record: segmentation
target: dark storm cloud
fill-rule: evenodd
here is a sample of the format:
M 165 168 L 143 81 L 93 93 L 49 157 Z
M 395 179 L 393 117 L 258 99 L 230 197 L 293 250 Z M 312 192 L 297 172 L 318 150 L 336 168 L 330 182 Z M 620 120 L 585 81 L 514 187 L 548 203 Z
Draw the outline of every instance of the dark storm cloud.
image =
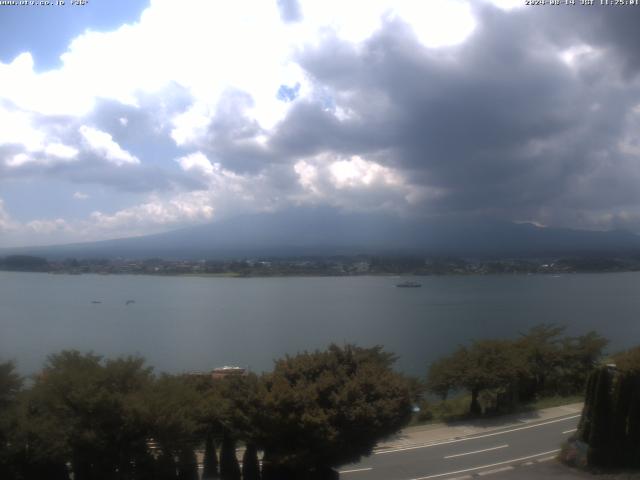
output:
M 232 89 L 223 93 L 218 103 L 215 113 L 204 138 L 194 146 L 204 151 L 212 162 L 222 164 L 227 169 L 242 173 L 253 173 L 264 169 L 273 163 L 278 163 L 279 159 L 268 149 L 258 141 L 257 137 L 266 133 L 260 126 L 258 122 L 247 114 L 247 110 L 253 106 L 253 99 L 248 93 Z
M 159 91 L 152 94 L 138 92 L 136 99 L 137 105 L 126 105 L 113 100 L 98 99 L 95 107 L 85 121 L 92 123 L 102 130 L 113 132 L 114 138 L 120 142 L 134 142 L 147 135 L 154 134 L 156 141 L 163 136 L 167 136 L 172 127 L 166 120 L 174 115 L 185 111 L 193 103 L 193 98 L 186 88 L 172 82 Z M 127 125 L 122 125 L 120 119 L 127 118 Z
M 302 14 L 300 6 L 297 0 L 277 0 L 277 3 L 280 14 L 281 19 L 286 23 L 294 22 L 302 20 Z
M 446 192 L 422 207 L 439 213 L 472 212 L 489 213 L 513 219 L 532 218 L 554 209 L 569 216 L 596 208 L 616 208 L 640 203 L 637 163 L 618 148 L 633 109 L 640 100 L 640 88 L 633 74 L 638 68 L 637 31 L 630 26 L 640 24 L 640 9 L 617 10 L 576 6 L 577 8 L 503 11 L 489 7 L 477 10 L 478 28 L 463 45 L 437 50 L 420 47 L 409 26 L 397 20 L 388 21 L 376 35 L 358 49 L 336 38 L 326 38 L 322 44 L 302 50 L 298 59 L 318 89 L 328 90 L 337 106 L 352 114 L 342 119 L 322 101 L 297 101 L 271 139 L 270 146 L 279 158 L 294 158 L 327 151 L 339 154 L 365 154 L 404 172 L 414 183 Z M 559 55 L 568 48 L 583 44 L 590 45 L 597 50 L 578 59 L 572 68 Z M 556 222 L 572 221 L 568 218 L 553 218 Z
M 588 44 L 599 46 L 607 49 L 608 61 L 618 60 L 622 67 L 622 73 L 629 76 L 637 75 L 640 70 L 640 50 L 636 47 L 640 41 L 640 30 L 638 26 L 640 19 L 640 10 L 637 6 L 601 5 L 596 2 L 594 6 L 559 10 L 545 9 L 537 12 L 539 20 L 548 26 L 544 26 L 544 31 L 561 41 L 572 40 L 582 41 Z

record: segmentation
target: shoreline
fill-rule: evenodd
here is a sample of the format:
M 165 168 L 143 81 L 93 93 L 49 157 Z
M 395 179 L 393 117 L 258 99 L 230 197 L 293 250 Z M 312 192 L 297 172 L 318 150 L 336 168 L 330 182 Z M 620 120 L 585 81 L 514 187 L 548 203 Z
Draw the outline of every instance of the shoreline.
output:
M 142 272 L 93 272 L 47 271 L 13 270 L 0 269 L 1 273 L 27 273 L 72 276 L 90 275 L 101 276 L 139 276 L 162 277 L 186 277 L 209 278 L 329 278 L 364 277 L 384 277 L 393 278 L 416 277 L 461 277 L 516 276 L 520 277 L 531 276 L 557 278 L 563 276 L 585 274 L 609 274 L 638 273 L 640 270 L 635 269 L 608 271 L 582 271 L 556 272 L 490 272 L 484 273 L 478 272 L 420 273 L 329 273 L 324 274 L 320 273 L 246 274 L 232 272 L 218 273 L 164 273 Z

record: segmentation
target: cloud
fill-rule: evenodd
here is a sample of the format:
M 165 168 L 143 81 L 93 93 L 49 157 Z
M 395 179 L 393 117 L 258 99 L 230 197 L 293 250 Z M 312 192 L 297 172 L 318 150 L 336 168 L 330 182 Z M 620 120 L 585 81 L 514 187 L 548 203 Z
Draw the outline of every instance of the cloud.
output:
M 72 195 L 73 199 L 80 200 L 85 200 L 91 197 L 87 194 L 82 192 L 77 191 Z
M 15 229 L 15 224 L 12 220 L 4 205 L 4 201 L 0 197 L 0 233 L 5 233 L 14 229 Z
M 90 217 L 90 231 L 96 230 L 117 235 L 121 232 L 132 232 L 139 234 L 166 229 L 166 225 L 176 225 L 201 222 L 213 218 L 214 209 L 206 200 L 205 196 L 202 191 L 178 196 L 168 200 L 162 200 L 158 198 L 153 198 L 143 204 L 120 210 L 112 214 L 107 214 L 97 211 L 93 212 Z
M 319 203 L 349 210 L 390 210 L 404 215 L 487 216 L 511 220 L 527 219 L 547 225 L 598 228 L 625 225 L 638 229 L 640 164 L 637 132 L 640 125 L 640 55 L 637 49 L 639 9 L 589 8 L 519 8 L 521 2 L 412 1 L 318 2 L 309 0 L 219 4 L 194 0 L 189 8 L 168 0 L 154 0 L 137 21 L 112 31 L 86 31 L 71 42 L 59 68 L 36 73 L 28 52 L 0 67 L 0 120 L 0 177 L 13 180 L 56 179 L 68 185 L 69 195 L 89 191 L 89 184 L 105 187 L 108 195 L 135 191 L 136 201 L 122 209 L 100 204 L 85 224 L 64 218 L 68 234 L 87 235 L 92 227 L 99 235 L 141 233 L 242 213 Z
M 129 164 L 139 164 L 140 160 L 122 148 L 113 140 L 111 135 L 107 133 L 85 125 L 82 125 L 79 130 L 89 149 L 93 151 L 110 162 L 118 166 Z
M 595 208 L 634 207 L 640 198 L 635 185 L 638 167 L 628 159 L 635 143 L 628 138 L 620 144 L 622 133 L 628 131 L 639 88 L 637 82 L 620 81 L 619 70 L 604 67 L 609 64 L 602 44 L 576 50 L 570 66 L 556 52 L 584 45 L 584 37 L 577 37 L 558 20 L 541 26 L 540 17 L 517 9 L 507 14 L 489 7 L 478 11 L 478 25 L 470 40 L 454 49 L 422 50 L 414 31 L 405 22 L 393 19 L 384 24 L 381 30 L 359 47 L 332 36 L 299 52 L 298 60 L 317 88 L 322 87 L 333 102 L 297 101 L 275 131 L 269 143 L 282 156 L 294 157 L 329 152 L 346 156 L 357 154 L 373 158 L 382 166 L 395 169 L 421 187 L 438 194 L 424 196 L 420 207 L 421 213 L 494 215 L 511 220 L 523 216 L 548 219 L 553 210 L 552 224 L 588 227 L 595 225 L 578 212 Z
M 214 171 L 214 167 L 204 154 L 200 152 L 196 152 L 177 159 L 177 161 L 183 170 L 188 171 L 195 171 L 205 175 L 211 175 Z

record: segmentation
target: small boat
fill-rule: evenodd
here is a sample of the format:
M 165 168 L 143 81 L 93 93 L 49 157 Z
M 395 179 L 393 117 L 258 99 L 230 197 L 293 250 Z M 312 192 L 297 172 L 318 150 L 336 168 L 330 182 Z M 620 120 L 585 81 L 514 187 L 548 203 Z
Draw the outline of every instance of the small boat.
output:
M 103 302 L 96 300 L 92 300 L 91 303 L 94 304 L 100 304 Z
M 125 304 L 126 305 L 134 304 L 135 302 L 135 300 L 127 300 Z
M 417 288 L 422 286 L 421 284 L 414 281 L 406 281 L 395 285 L 397 286 L 395 287 L 404 288 Z

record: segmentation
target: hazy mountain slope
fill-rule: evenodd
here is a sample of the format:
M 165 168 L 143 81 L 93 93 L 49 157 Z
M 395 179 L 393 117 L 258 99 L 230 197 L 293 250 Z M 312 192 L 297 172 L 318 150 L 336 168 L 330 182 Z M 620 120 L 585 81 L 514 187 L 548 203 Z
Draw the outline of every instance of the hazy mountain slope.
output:
M 114 257 L 147 258 L 152 257 L 175 258 L 217 258 L 247 256 L 281 256 L 374 253 L 406 253 L 467 256 L 480 255 L 498 256 L 596 254 L 627 253 L 640 250 L 640 237 L 625 231 L 600 232 L 536 227 L 531 224 L 520 224 L 492 221 L 478 221 L 459 223 L 448 221 L 419 221 L 380 214 L 342 214 L 328 208 L 300 208 L 271 214 L 245 215 L 209 224 L 148 236 L 79 244 L 6 250 L 0 254 L 13 253 L 17 251 L 52 257 Z

